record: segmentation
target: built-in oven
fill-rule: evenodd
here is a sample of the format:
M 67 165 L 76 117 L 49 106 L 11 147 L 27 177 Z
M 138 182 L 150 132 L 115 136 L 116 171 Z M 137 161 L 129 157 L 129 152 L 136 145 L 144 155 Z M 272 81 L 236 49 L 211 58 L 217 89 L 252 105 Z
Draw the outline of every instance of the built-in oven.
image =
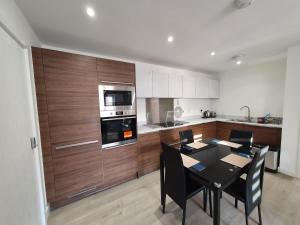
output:
M 99 86 L 99 95 L 100 109 L 100 113 L 101 117 L 108 117 L 117 116 L 116 112 L 122 112 L 123 115 L 135 115 L 135 87 L 132 85 L 110 84 L 102 84 L 100 85 Z
M 127 116 L 107 117 L 101 118 L 101 129 L 102 143 L 102 147 L 103 149 L 107 149 L 121 145 L 124 145 L 136 142 L 137 138 L 137 124 L 136 117 L 137 116 L 133 115 L 131 116 Z

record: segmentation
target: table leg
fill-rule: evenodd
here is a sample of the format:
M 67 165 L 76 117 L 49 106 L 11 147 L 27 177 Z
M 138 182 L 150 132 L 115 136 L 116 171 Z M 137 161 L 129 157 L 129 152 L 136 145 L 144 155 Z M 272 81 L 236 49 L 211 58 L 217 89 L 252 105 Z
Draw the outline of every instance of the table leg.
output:
M 220 225 L 220 203 L 221 191 L 219 189 L 215 188 L 213 189 L 214 195 L 214 199 L 213 208 L 214 206 L 213 215 L 213 224 L 216 225 Z
M 164 164 L 163 157 L 161 154 L 160 159 L 160 180 L 161 196 L 161 205 L 163 205 L 164 199 Z

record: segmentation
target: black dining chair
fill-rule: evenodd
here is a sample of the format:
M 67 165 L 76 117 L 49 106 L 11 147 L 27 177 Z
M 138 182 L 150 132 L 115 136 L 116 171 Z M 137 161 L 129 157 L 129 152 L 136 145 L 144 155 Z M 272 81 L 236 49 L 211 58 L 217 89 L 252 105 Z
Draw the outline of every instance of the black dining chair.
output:
M 193 132 L 190 128 L 189 130 L 179 131 L 180 141 L 181 144 L 187 144 L 195 142 L 194 141 L 194 137 Z
M 252 147 L 253 139 L 253 132 L 249 131 L 235 130 L 231 130 L 230 136 L 229 140 L 232 142 L 237 143 L 249 148 Z
M 162 204 L 163 202 L 163 208 L 162 210 L 165 214 L 166 194 L 183 209 L 182 225 L 186 224 L 185 223 L 186 210 L 187 200 L 194 196 L 203 190 L 203 203 L 204 209 L 206 212 L 207 196 L 207 192 L 204 186 L 200 184 L 188 176 L 187 175 L 185 170 L 180 152 L 176 149 L 166 144 L 162 143 L 163 155 L 165 166 L 165 171 L 164 186 Z
M 245 207 L 246 225 L 248 225 L 248 217 L 257 206 L 258 208 L 259 220 L 259 224 L 262 225 L 261 211 L 262 189 L 263 185 L 264 163 L 265 157 L 268 150 L 269 146 L 264 147 L 264 148 L 257 150 L 254 156 L 250 165 L 248 173 L 246 179 L 240 178 L 235 182 L 225 189 L 224 191 L 235 198 L 235 207 L 238 208 L 238 201 L 244 202 Z

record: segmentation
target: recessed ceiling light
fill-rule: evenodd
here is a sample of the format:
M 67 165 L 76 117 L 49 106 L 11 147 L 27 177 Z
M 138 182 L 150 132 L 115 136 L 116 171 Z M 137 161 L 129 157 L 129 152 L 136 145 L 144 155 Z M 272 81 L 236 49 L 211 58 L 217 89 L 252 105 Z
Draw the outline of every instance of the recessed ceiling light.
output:
M 237 56 L 233 56 L 232 59 L 236 65 L 241 65 L 243 61 L 243 56 L 245 55 L 235 55 Z
M 174 41 L 174 37 L 172 36 L 168 36 L 167 40 L 168 40 L 169 43 L 172 43 Z
M 214 51 L 213 50 L 210 54 L 211 56 L 215 56 L 216 52 Z
M 89 7 L 86 8 L 86 12 L 90 17 L 94 17 L 95 16 L 95 12 L 93 8 Z

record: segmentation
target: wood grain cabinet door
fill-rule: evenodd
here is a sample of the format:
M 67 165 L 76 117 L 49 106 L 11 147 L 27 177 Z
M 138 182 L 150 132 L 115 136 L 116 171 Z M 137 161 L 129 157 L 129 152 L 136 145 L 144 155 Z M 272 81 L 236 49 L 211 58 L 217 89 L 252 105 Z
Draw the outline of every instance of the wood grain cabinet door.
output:
M 172 144 L 180 141 L 179 132 L 180 131 L 188 130 L 192 128 L 190 126 L 186 126 L 184 127 L 177 128 L 166 130 L 164 130 L 160 131 L 160 136 L 161 142 L 163 142 L 167 144 Z
M 55 181 L 56 199 L 56 204 L 73 200 L 83 195 L 94 192 L 99 189 L 103 187 L 102 155 L 99 142 L 95 143 L 87 144 L 79 146 L 69 147 L 58 149 L 54 146 L 56 153 L 53 158 L 54 172 Z
M 96 58 L 61 52 L 43 49 L 43 59 L 45 79 L 48 108 L 49 121 L 51 142 L 57 144 L 70 144 L 82 141 L 98 140 L 100 136 L 100 124 L 99 107 L 96 62 Z
M 105 59 L 97 59 L 97 63 L 98 79 L 100 83 L 107 83 L 112 82 L 114 83 L 135 84 L 135 64 L 117 61 L 113 60 Z
M 243 124 L 239 124 L 222 122 L 217 122 L 217 138 L 220 139 L 225 140 L 229 140 L 231 130 L 239 130 L 252 131 L 253 133 L 253 143 L 263 144 L 267 144 L 276 147 L 280 147 L 281 145 L 281 135 L 282 129 L 280 128 L 272 128 L 255 126 Z
M 139 160 L 139 175 L 144 175 L 159 169 L 160 161 L 161 144 L 160 143 L 160 136 L 159 132 L 155 132 L 155 133 L 142 134 L 138 136 L 138 140 Z
M 106 187 L 113 186 L 132 179 L 137 178 L 138 166 L 137 144 L 132 144 L 111 149 L 103 150 L 103 164 L 104 184 Z

